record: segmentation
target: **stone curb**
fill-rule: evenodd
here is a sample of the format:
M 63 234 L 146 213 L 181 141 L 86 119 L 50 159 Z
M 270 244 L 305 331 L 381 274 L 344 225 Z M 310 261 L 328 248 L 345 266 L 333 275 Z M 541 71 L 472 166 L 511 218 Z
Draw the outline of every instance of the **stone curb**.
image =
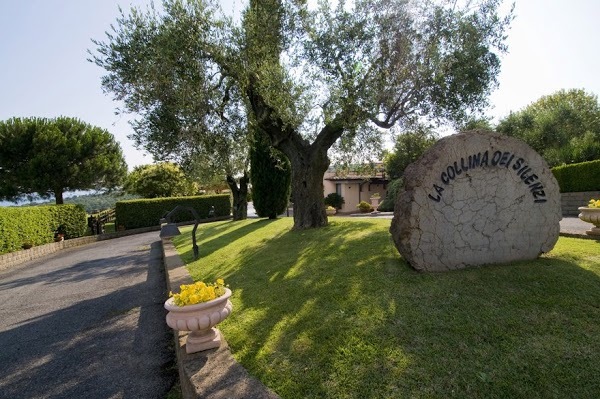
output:
M 565 231 L 558 234 L 561 236 L 575 238 L 587 239 L 600 241 L 600 236 L 589 235 L 584 233 L 580 233 L 574 232 Z
M 224 337 L 219 348 L 190 354 L 186 353 L 184 344 L 187 333 L 174 330 L 175 347 L 182 395 L 185 399 L 200 398 L 223 399 L 251 398 L 256 399 L 279 399 L 278 395 L 271 391 L 255 378 L 250 375 L 232 356 Z M 163 255 L 167 287 L 168 291 L 177 290 L 181 284 L 188 284 L 194 282 L 169 237 L 162 240 Z
M 29 249 L 12 252 L 0 255 L 0 270 L 4 270 L 35 259 L 50 255 L 62 250 L 76 247 L 100 241 L 116 238 L 159 230 L 161 226 L 152 226 L 148 227 L 128 230 L 111 233 L 107 233 L 93 236 L 87 236 L 45 244 L 33 247 Z
M 379 217 L 392 216 L 395 214 L 392 212 L 379 212 L 371 213 L 373 212 L 369 212 L 365 213 L 357 213 L 343 214 L 339 216 L 359 217 Z

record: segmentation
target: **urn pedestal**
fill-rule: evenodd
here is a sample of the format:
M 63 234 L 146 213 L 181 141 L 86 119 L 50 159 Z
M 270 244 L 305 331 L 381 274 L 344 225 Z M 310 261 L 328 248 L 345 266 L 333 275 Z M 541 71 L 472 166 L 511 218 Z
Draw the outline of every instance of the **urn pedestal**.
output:
M 164 306 L 169 312 L 166 317 L 167 324 L 173 329 L 181 331 L 190 331 L 186 341 L 186 353 L 192 353 L 219 347 L 221 343 L 221 332 L 214 326 L 229 316 L 232 310 L 232 304 L 229 299 L 231 295 L 231 290 L 227 288 L 225 294 L 217 298 L 207 302 L 192 305 L 180 306 L 175 305 L 172 297 L 166 301 Z
M 371 205 L 375 211 L 378 207 L 379 206 L 380 198 L 379 196 L 373 196 L 375 197 L 370 197 Z
M 579 207 L 580 214 L 578 216 L 581 220 L 588 223 L 592 223 L 595 227 L 593 227 L 585 232 L 589 235 L 596 236 L 600 236 L 600 208 Z

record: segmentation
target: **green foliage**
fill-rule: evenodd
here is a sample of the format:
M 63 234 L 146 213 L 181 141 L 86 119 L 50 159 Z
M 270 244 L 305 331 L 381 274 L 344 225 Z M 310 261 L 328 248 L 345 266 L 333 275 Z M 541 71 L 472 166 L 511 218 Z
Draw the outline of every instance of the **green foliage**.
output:
M 11 208 L 0 208 L 0 253 L 13 252 L 21 249 L 22 243 L 29 242 L 35 245 L 39 245 L 52 242 L 54 235 L 54 230 L 51 228 L 52 224 L 52 215 L 47 209 L 41 207 L 29 208 Z
M 384 157 L 384 163 L 385 169 L 390 179 L 399 179 L 408 165 L 420 158 L 425 151 L 435 143 L 438 139 L 434 132 L 428 129 L 423 128 L 419 128 L 413 131 L 410 131 L 397 135 L 395 139 L 395 145 L 393 151 L 388 153 Z
M 256 129 L 254 142 L 250 150 L 250 156 L 251 168 L 250 179 L 252 186 L 252 197 L 254 207 L 258 216 L 274 219 L 285 211 L 289 202 L 291 177 L 291 168 L 290 163 L 286 156 L 281 152 L 273 148 L 268 142 L 268 138 Z
M 27 118 L 15 118 L 0 122 L 0 199 L 17 200 L 25 196 L 30 196 L 36 193 L 43 197 L 55 196 L 57 204 L 63 204 L 63 192 L 76 190 L 112 188 L 120 184 L 126 173 L 127 168 L 119 145 L 108 131 L 85 123 L 75 118 L 60 117 L 55 119 Z
M 137 145 L 150 153 L 156 160 L 177 162 L 189 175 L 202 184 L 204 190 L 222 190 L 226 179 L 232 185 L 236 183 L 233 177 L 244 175 L 248 161 L 248 146 L 246 109 L 239 88 L 231 83 L 232 77 L 220 75 L 212 58 L 205 55 L 207 51 L 215 55 L 235 45 L 237 39 L 228 34 L 219 38 L 212 36 L 214 32 L 223 32 L 230 24 L 223 20 L 214 24 L 216 2 L 168 0 L 164 2 L 164 12 L 147 12 L 132 8 L 130 16 L 122 12 L 107 43 L 93 41 L 98 47 L 98 54 L 91 60 L 109 73 L 102 79 L 103 87 L 124 102 L 124 111 L 134 113 L 140 117 L 132 123 L 134 132 L 131 137 Z M 143 197 L 182 195 L 181 189 L 157 189 L 144 190 Z M 203 46 L 210 37 L 216 41 L 215 53 Z M 241 190 L 245 201 L 245 190 L 230 188 L 235 198 Z
M 116 224 L 119 229 L 121 225 L 126 229 L 130 229 L 154 226 L 158 226 L 160 220 L 165 214 L 174 209 L 177 205 L 193 207 L 202 219 L 208 217 L 211 206 L 214 206 L 216 216 L 227 216 L 231 214 L 231 201 L 229 193 L 220 195 L 213 195 L 148 199 L 144 199 L 124 201 L 120 201 L 116 203 Z M 182 211 L 173 216 L 176 222 L 193 220 L 193 215 L 188 211 Z
M 124 188 L 128 193 L 138 195 L 147 198 L 171 197 L 182 196 L 198 195 L 198 188 L 196 184 L 187 178 L 184 172 L 178 165 L 168 162 L 161 162 L 156 164 L 136 166 L 132 172 L 127 177 L 125 183 Z
M 55 232 L 60 228 L 65 234 L 65 238 L 73 238 L 85 235 L 87 227 L 86 213 L 81 207 L 73 205 L 59 205 L 55 206 L 19 207 L 6 207 L 0 208 L 0 253 L 10 252 L 20 250 L 23 243 L 28 242 L 34 245 L 40 245 L 53 242 Z
M 54 215 L 53 217 L 57 224 L 54 230 L 58 230 L 60 227 L 61 233 L 65 234 L 65 239 L 80 237 L 86 234 L 87 228 L 87 214 L 84 208 L 79 205 L 62 205 L 58 206 L 49 207 Z
M 491 123 L 490 118 L 484 117 L 475 117 L 473 116 L 466 119 L 464 123 L 459 126 L 459 131 L 465 131 L 481 129 L 482 130 L 493 131 L 494 129 Z
M 390 212 L 394 211 L 395 201 L 403 185 L 402 177 L 391 181 L 387 187 L 387 191 L 385 199 L 381 203 L 378 208 L 379 211 L 386 212 Z
M 552 172 L 557 180 L 561 192 L 565 193 L 569 192 L 600 191 L 600 159 L 598 160 L 561 166 L 552 168 Z
M 534 149 L 541 154 L 551 167 L 561 165 L 600 159 L 600 107 L 597 96 L 578 89 L 562 90 L 547 96 L 543 96 L 535 102 L 501 120 L 496 129 L 499 132 L 522 139 Z
M 135 127 L 135 140 L 154 155 L 193 158 L 240 158 L 237 143 L 248 143 L 247 124 L 255 124 L 268 135 L 273 146 L 284 153 L 292 164 L 296 228 L 320 227 L 327 224 L 322 197 L 322 177 L 330 163 L 327 152 L 339 140 L 346 149 L 362 148 L 356 142 L 373 143 L 366 136 L 379 135 L 377 127 L 386 129 L 398 124 L 404 126 L 421 117 L 457 122 L 487 106 L 489 93 L 496 86 L 501 54 L 506 51 L 506 31 L 512 17 L 499 15 L 500 0 L 479 0 L 464 2 L 412 2 L 381 0 L 365 0 L 350 2 L 319 2 L 318 7 L 309 7 L 306 1 L 251 1 L 239 20 L 223 18 L 217 2 L 164 0 L 162 11 L 132 9 L 129 15 L 122 14 L 105 42 L 95 41 L 97 53 L 93 61 L 108 72 L 103 78 L 103 88 L 125 103 L 125 110 L 144 116 Z
M 360 201 L 360 202 L 357 206 L 357 207 L 361 212 L 365 213 L 373 211 L 373 208 L 370 203 L 369 203 L 365 201 Z
M 345 203 L 343 196 L 342 196 L 337 193 L 330 193 L 324 198 L 324 202 L 326 206 L 331 206 L 339 210 Z
M 174 241 L 195 281 L 224 278 L 232 290 L 233 313 L 218 326 L 226 337 L 234 357 L 247 370 L 283 398 L 449 398 L 596 398 L 600 389 L 600 322 L 600 266 L 597 241 L 561 237 L 554 249 L 537 260 L 442 273 L 417 273 L 406 264 L 390 241 L 389 220 L 335 217 L 326 228 L 290 232 L 291 219 L 212 223 L 203 226 L 199 235 L 200 259 L 194 260 L 191 242 L 191 228 L 185 228 Z

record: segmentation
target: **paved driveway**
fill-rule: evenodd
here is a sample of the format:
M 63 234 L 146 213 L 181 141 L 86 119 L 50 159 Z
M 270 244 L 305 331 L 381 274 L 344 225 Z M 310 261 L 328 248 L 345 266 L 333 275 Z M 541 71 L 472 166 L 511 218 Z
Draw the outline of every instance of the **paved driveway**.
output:
M 50 257 L 29 262 L 12 269 L 0 272 L 0 398 L 164 398 L 177 378 L 172 335 L 164 320 L 165 312 L 163 308 L 166 292 L 158 232 L 148 233 L 100 242 L 60 252 Z

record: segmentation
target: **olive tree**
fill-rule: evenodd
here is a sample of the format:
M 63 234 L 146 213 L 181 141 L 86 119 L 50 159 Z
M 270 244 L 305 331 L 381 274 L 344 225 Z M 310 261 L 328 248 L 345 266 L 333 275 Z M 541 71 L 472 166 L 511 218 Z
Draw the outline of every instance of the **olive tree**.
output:
M 120 17 L 105 42 L 95 41 L 98 48 L 93 60 L 108 72 L 103 81 L 104 88 L 123 101 L 126 110 L 140 113 L 145 120 L 166 113 L 175 126 L 192 114 L 197 117 L 196 132 L 210 150 L 210 134 L 221 134 L 219 130 L 205 127 L 228 123 L 228 114 L 246 115 L 246 122 L 257 125 L 269 138 L 272 146 L 284 153 L 291 163 L 295 229 L 323 226 L 327 224 L 323 195 L 323 176 L 330 163 L 328 151 L 340 139 L 350 144 L 362 130 L 375 132 L 424 117 L 455 122 L 462 120 L 471 112 L 480 111 L 486 106 L 489 93 L 495 86 L 500 67 L 500 54 L 505 51 L 505 31 L 512 16 L 500 16 L 498 10 L 501 0 L 475 0 L 471 1 L 365 0 L 328 2 L 320 1 L 315 9 L 300 0 L 251 0 L 240 23 L 222 15 L 217 2 L 206 0 L 163 0 L 163 11 L 134 9 Z M 162 143 L 171 136 L 181 134 L 179 129 L 169 129 L 168 125 L 148 134 L 149 142 Z

